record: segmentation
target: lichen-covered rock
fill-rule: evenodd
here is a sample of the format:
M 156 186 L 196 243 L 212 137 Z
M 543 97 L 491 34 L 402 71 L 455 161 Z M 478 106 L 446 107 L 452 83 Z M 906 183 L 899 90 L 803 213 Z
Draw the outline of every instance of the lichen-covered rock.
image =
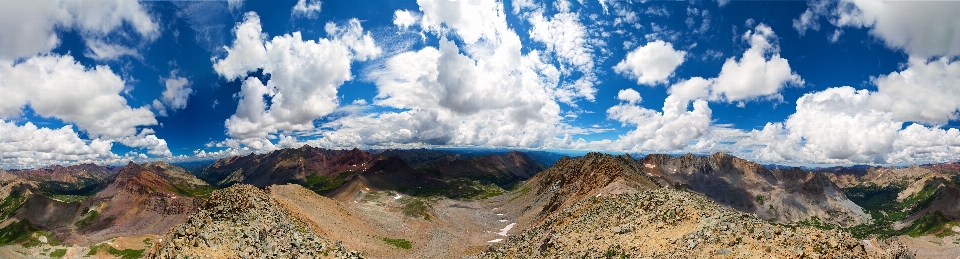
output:
M 290 216 L 290 212 L 283 209 L 263 191 L 251 185 L 235 185 L 228 188 L 214 192 L 209 201 L 200 211 L 192 215 L 186 222 L 174 228 L 163 238 L 162 242 L 151 251 L 150 258 L 362 258 L 359 253 L 347 249 L 339 243 L 334 244 L 325 238 L 317 236 L 312 229 L 299 219 Z

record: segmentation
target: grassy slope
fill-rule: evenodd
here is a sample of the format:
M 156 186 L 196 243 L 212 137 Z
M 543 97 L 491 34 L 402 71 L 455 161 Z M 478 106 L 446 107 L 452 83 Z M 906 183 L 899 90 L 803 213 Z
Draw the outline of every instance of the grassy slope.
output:
M 948 229 L 953 224 L 960 224 L 950 220 L 939 212 L 927 214 L 911 223 L 911 225 L 899 230 L 893 228 L 894 223 L 905 219 L 929 206 L 936 197 L 934 196 L 942 184 L 955 184 L 947 181 L 929 181 L 921 191 L 901 201 L 897 201 L 897 195 L 906 188 L 906 183 L 890 185 L 883 187 L 872 185 L 859 185 L 843 189 L 843 191 L 850 200 L 859 205 L 874 219 L 872 223 L 863 224 L 843 229 L 861 239 L 873 235 L 882 238 L 901 235 L 919 236 L 928 235 L 943 235 L 954 234 Z M 816 217 L 796 223 L 800 225 L 812 226 L 824 229 L 834 229 L 836 226 L 820 222 Z

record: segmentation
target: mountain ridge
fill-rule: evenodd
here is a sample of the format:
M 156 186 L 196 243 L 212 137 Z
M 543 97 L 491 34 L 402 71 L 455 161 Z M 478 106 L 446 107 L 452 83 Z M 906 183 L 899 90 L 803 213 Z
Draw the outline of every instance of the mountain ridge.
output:
M 920 239 L 943 237 L 947 245 L 960 227 L 958 174 L 949 164 L 895 168 L 870 167 L 862 170 L 805 171 L 799 168 L 772 168 L 720 152 L 708 156 L 651 154 L 639 159 L 629 155 L 612 155 L 594 152 L 577 157 L 562 157 L 547 169 L 522 152 L 460 155 L 444 151 L 397 151 L 329 150 L 306 146 L 299 148 L 218 160 L 196 175 L 166 162 L 130 163 L 85 190 L 85 196 L 55 195 L 39 187 L 39 182 L 0 172 L 0 193 L 12 201 L 7 224 L 25 224 L 38 230 L 32 238 L 44 235 L 67 244 L 86 246 L 117 244 L 116 238 L 150 238 L 131 247 L 141 247 L 159 259 L 182 255 L 218 256 L 212 249 L 240 252 L 236 256 L 255 253 L 233 248 L 234 244 L 252 244 L 265 255 L 315 256 L 326 250 L 328 255 L 363 255 L 380 258 L 445 257 L 603 257 L 610 254 L 629 256 L 732 256 L 736 255 L 889 257 L 910 255 L 907 247 L 920 255 L 949 254 L 953 248 L 916 248 Z M 220 181 L 227 189 L 208 184 L 200 176 Z M 84 247 L 68 246 L 70 253 L 87 253 Z M 284 244 L 292 240 L 305 246 L 296 248 Z M 874 194 L 881 194 L 877 204 L 871 203 Z M 8 255 L 6 248 L 0 247 L 0 255 Z M 861 208 L 862 216 L 850 208 Z M 264 184 L 264 188 L 243 182 Z M 235 233 L 227 230 L 247 228 Z

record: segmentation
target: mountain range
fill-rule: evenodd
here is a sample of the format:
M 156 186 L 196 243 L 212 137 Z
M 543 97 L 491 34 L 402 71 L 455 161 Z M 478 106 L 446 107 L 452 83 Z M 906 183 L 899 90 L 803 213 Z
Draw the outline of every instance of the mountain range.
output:
M 651 154 L 641 157 L 595 153 L 543 161 L 552 156 L 540 151 L 535 159 L 526 152 L 462 152 L 447 150 L 331 150 L 306 146 L 267 153 L 223 158 L 191 171 L 163 162 L 118 166 L 76 165 L 0 172 L 0 258 L 60 257 L 65 258 L 247 258 L 361 257 L 376 258 L 557 258 L 586 257 L 595 258 L 680 257 L 939 258 L 960 253 L 960 163 L 900 167 L 865 167 L 810 169 L 762 165 L 723 153 L 704 156 Z

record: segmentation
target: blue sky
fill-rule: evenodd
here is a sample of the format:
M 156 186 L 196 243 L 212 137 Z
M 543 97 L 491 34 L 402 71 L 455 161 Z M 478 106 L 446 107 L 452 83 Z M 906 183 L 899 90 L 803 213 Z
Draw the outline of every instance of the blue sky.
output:
M 872 1 L 548 1 L 302 1 L 218 1 L 80 2 L 14 1 L 0 9 L 0 168 L 14 168 L 87 162 L 112 163 L 127 161 L 204 159 L 264 152 L 305 145 L 329 148 L 481 147 L 645 153 L 710 153 L 723 151 L 760 162 L 794 165 L 895 164 L 947 162 L 960 158 L 960 61 L 960 3 L 945 1 L 918 2 Z

